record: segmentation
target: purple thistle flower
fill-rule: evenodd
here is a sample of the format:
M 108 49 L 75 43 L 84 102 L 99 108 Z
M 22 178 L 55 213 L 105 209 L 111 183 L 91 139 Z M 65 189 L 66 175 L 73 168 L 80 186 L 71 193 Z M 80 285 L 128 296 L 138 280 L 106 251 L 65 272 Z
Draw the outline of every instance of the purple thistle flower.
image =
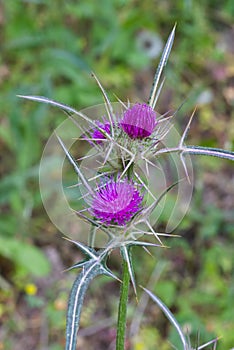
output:
M 94 129 L 91 133 L 91 137 L 93 141 L 94 141 L 98 144 L 101 144 L 102 142 L 102 140 L 106 139 L 105 135 L 98 129 Z M 104 131 L 109 134 L 111 133 L 110 124 L 109 122 L 105 121 L 102 123 L 98 121 L 97 120 L 97 125 Z
M 124 131 L 128 134 L 130 138 L 135 139 L 142 139 L 150 136 L 154 130 L 155 126 L 157 125 L 156 116 L 156 112 L 152 108 L 152 107 L 147 104 L 143 104 L 137 103 L 132 107 L 128 109 L 124 112 L 124 118 L 120 121 L 120 125 Z
M 123 180 L 116 180 L 112 177 L 104 186 L 100 186 L 94 196 L 91 207 L 91 213 L 104 224 L 117 224 L 121 226 L 126 225 L 139 210 L 141 207 L 143 198 L 140 194 L 136 187 L 134 186 L 133 182 L 128 180 L 127 178 Z

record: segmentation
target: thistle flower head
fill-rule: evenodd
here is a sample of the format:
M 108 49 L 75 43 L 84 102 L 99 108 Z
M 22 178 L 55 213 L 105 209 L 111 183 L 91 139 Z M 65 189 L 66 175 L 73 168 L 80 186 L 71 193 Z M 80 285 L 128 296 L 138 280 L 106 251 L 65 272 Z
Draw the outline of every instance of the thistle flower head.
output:
M 108 182 L 98 188 L 93 198 L 91 206 L 91 213 L 104 224 L 116 224 L 122 226 L 126 225 L 139 210 L 141 210 L 143 197 L 138 190 L 134 185 L 134 183 L 126 178 L 122 180 L 118 179 L 116 180 L 112 177 Z
M 127 133 L 130 138 L 135 139 L 143 139 L 150 136 L 154 130 L 154 129 L 157 124 L 156 116 L 156 112 L 152 108 L 150 105 L 137 103 L 132 107 L 126 110 L 124 114 L 123 118 L 120 122 L 121 128 Z
M 102 140 L 106 139 L 105 135 L 99 129 L 95 128 L 91 133 L 91 137 L 93 141 L 94 141 L 98 144 L 101 144 L 102 142 Z M 105 121 L 102 123 L 98 121 L 97 122 L 98 127 L 102 129 L 105 132 L 109 134 L 110 134 L 110 123 L 107 121 Z

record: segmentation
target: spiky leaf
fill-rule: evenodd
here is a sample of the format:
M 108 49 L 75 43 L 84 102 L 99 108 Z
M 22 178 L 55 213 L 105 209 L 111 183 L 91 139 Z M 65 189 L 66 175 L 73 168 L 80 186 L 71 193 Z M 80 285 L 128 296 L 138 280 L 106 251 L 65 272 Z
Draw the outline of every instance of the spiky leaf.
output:
M 79 327 L 80 317 L 84 299 L 87 289 L 91 281 L 97 276 L 101 274 L 106 274 L 106 269 L 100 263 L 100 262 L 96 260 L 91 260 L 84 265 L 81 272 L 76 279 L 72 287 L 69 299 L 68 306 L 67 314 L 66 337 L 66 350 L 76 350 L 77 334 Z
M 85 255 L 86 259 L 79 263 L 75 264 L 72 268 L 82 268 L 82 270 L 75 280 L 70 293 L 68 304 L 67 316 L 66 333 L 66 346 L 65 350 L 76 350 L 77 334 L 79 328 L 80 318 L 82 308 L 85 294 L 90 283 L 96 276 L 104 274 L 114 278 L 116 278 L 108 268 L 106 267 L 105 262 L 108 254 L 108 250 L 104 251 L 100 251 L 96 252 L 94 249 L 87 247 L 79 242 L 69 240 L 77 246 Z
M 158 66 L 156 71 L 154 79 L 152 88 L 150 93 L 150 97 L 148 102 L 150 106 L 154 109 L 157 101 L 158 97 L 157 89 L 160 78 L 164 67 L 166 66 L 170 53 L 173 43 L 175 34 L 175 30 L 176 26 L 174 26 L 172 31 L 168 39 L 164 49 Z M 159 89 L 159 93 L 161 89 L 163 84 L 163 83 L 162 83 Z
M 150 297 L 160 308 L 168 319 L 176 329 L 183 345 L 183 350 L 189 350 L 190 348 L 189 344 L 188 344 L 181 328 L 177 321 L 171 312 L 161 300 L 155 295 L 152 292 L 145 288 L 142 289 L 150 296 Z
M 134 272 L 132 261 L 131 248 L 132 245 L 131 244 L 129 245 L 125 245 L 120 248 L 120 251 L 124 260 L 125 260 L 127 264 L 130 277 L 133 287 L 135 293 L 136 295 L 136 286 Z
M 171 323 L 176 329 L 183 345 L 183 350 L 201 350 L 212 344 L 214 344 L 214 348 L 212 349 L 215 349 L 218 338 L 216 338 L 204 344 L 199 346 L 194 349 L 191 345 L 189 339 L 187 341 L 185 336 L 180 326 L 174 316 L 164 303 L 160 300 L 157 296 L 147 289 L 142 287 L 143 289 L 150 297 L 160 308 Z
M 234 152 L 228 151 L 222 149 L 206 147 L 194 146 L 187 146 L 183 152 L 183 153 L 187 153 L 197 155 L 213 156 L 215 157 L 227 159 L 234 161 Z

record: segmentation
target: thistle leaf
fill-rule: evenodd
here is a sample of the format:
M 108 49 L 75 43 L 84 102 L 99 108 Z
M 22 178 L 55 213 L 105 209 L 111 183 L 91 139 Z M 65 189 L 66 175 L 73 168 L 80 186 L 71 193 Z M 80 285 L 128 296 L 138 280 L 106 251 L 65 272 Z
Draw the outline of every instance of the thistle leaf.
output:
M 154 294 L 146 288 L 142 287 L 142 288 L 150 297 L 160 308 L 171 323 L 176 329 L 183 345 L 183 350 L 195 350 L 190 344 L 186 339 L 184 334 L 180 326 L 174 316 L 164 303 Z M 197 350 L 201 350 L 208 346 L 212 344 L 216 344 L 219 338 L 216 338 L 196 348 Z
M 228 159 L 234 161 L 234 152 L 230 151 L 222 150 L 223 149 L 205 147 L 195 146 L 186 146 L 183 151 L 183 154 L 187 153 L 190 154 L 199 155 L 212 156 L 220 158 Z
M 133 241 L 128 241 L 124 243 L 128 246 L 141 246 L 145 247 L 143 246 L 156 247 L 162 247 L 161 245 L 157 244 L 144 241 L 140 241 L 132 240 Z
M 171 323 L 176 329 L 183 345 L 183 350 L 189 350 L 190 348 L 189 344 L 188 344 L 181 328 L 177 321 L 171 312 L 160 299 L 147 289 L 142 287 L 143 289 L 150 297 L 160 308 Z
M 216 348 L 216 346 L 218 339 L 221 337 L 217 337 L 219 338 L 216 338 L 198 347 L 197 350 L 201 350 L 208 346 L 212 344 L 214 344 L 213 350 L 217 349 Z
M 66 148 L 61 139 L 57 135 L 58 140 L 66 155 L 69 161 L 73 167 L 78 176 L 83 184 L 91 195 L 94 191 L 93 190 L 88 183 L 87 179 L 85 177 L 80 170 L 76 162 L 73 158 L 72 156 Z
M 134 291 L 135 295 L 137 295 L 136 290 L 136 286 L 134 272 L 132 263 L 131 246 L 132 245 L 125 245 L 120 247 L 120 250 L 123 258 L 127 263 L 130 276 Z
M 116 122 L 116 120 L 114 112 L 110 101 L 107 95 L 107 94 L 104 89 L 96 75 L 93 72 L 92 75 L 96 81 L 103 95 L 105 103 L 107 113 L 109 121 L 110 121 L 111 131 L 111 135 L 114 136 L 113 123 L 113 121 Z
M 109 249 L 96 251 L 92 248 L 88 247 L 83 244 L 79 242 L 74 241 L 64 237 L 66 239 L 77 246 L 85 255 L 86 259 L 72 266 L 71 268 L 82 268 L 82 270 L 75 280 L 70 293 L 68 304 L 67 314 L 66 333 L 66 345 L 65 350 L 76 350 L 77 334 L 79 327 L 80 317 L 84 299 L 87 289 L 91 281 L 97 276 L 103 274 L 113 278 L 119 280 L 106 266 L 106 260 L 109 253 Z
M 157 89 L 160 78 L 164 67 L 166 66 L 169 55 L 173 44 L 175 33 L 175 31 L 176 25 L 175 25 L 168 39 L 164 49 L 158 66 L 156 72 L 151 90 L 149 99 L 148 103 L 154 110 L 158 97 Z M 162 86 L 161 84 L 159 91 L 160 89 L 161 91 Z
M 181 153 L 182 155 L 187 154 L 198 155 L 211 156 L 215 157 L 222 158 L 234 161 L 234 152 L 216 148 L 205 147 L 197 146 L 187 146 L 183 145 L 185 146 L 180 147 L 182 146 L 171 148 L 165 148 L 161 149 L 156 152 L 155 153 L 156 157 L 162 154 L 174 153 L 172 152 Z
M 187 125 L 184 131 L 179 144 L 180 147 L 183 147 L 184 141 L 187 135 L 191 125 L 196 109 L 195 109 L 191 116 Z
M 80 261 L 69 268 L 65 270 L 67 271 L 71 270 L 75 268 L 82 268 L 85 264 L 86 266 L 87 261 L 92 259 L 96 259 L 97 257 L 97 253 L 93 248 L 86 246 L 83 244 L 77 241 L 72 240 L 66 237 L 63 237 L 63 238 L 72 243 L 76 245 L 82 252 L 85 256 L 85 259 L 81 261 Z
M 21 95 L 17 95 L 17 97 L 39 102 L 45 103 L 55 107 L 57 107 L 64 111 L 65 113 L 69 115 L 71 120 L 78 126 L 78 124 L 76 120 L 72 117 L 72 114 L 78 116 L 97 129 L 104 134 L 106 138 L 110 140 L 111 136 L 107 133 L 100 127 L 96 124 L 96 122 L 89 118 L 84 114 L 69 106 L 43 96 L 37 96 Z
M 59 108 L 63 110 L 64 111 L 76 114 L 80 113 L 73 108 L 65 104 L 60 103 L 54 100 L 47 98 L 43 96 L 37 96 L 21 95 L 17 95 L 17 97 L 18 97 L 34 101 L 39 102 L 45 103 Z
M 91 281 L 97 276 L 103 274 L 110 276 L 110 271 L 103 265 L 99 259 L 92 259 L 83 264 L 82 272 L 78 276 L 73 284 L 69 298 L 67 314 L 66 335 L 66 345 L 65 350 L 76 350 L 77 334 L 79 327 L 80 317 L 84 299 L 87 289 Z
M 150 206 L 143 210 L 142 211 L 141 216 L 145 218 L 144 219 L 150 215 L 163 198 L 171 189 L 178 185 L 179 181 L 177 181 L 171 185 L 164 190 L 161 194 Z M 139 221 L 140 223 L 140 220 Z

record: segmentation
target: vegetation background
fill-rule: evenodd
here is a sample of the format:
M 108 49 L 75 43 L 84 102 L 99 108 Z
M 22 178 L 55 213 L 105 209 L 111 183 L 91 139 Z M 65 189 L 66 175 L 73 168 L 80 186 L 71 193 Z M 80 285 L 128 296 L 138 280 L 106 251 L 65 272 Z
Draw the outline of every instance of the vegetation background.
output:
M 115 101 L 114 93 L 124 101 L 147 101 L 159 53 L 173 26 L 177 22 L 176 38 L 167 70 L 167 79 L 157 108 L 160 113 L 176 109 L 187 98 L 186 103 L 177 117 L 180 130 L 185 126 L 194 106 L 198 106 L 195 119 L 190 132 L 188 143 L 218 147 L 232 150 L 234 141 L 234 118 L 233 114 L 234 94 L 233 82 L 234 78 L 234 4 L 232 0 L 206 0 L 202 1 L 184 0 L 173 1 L 101 0 L 97 1 L 53 0 L 3 0 L 0 4 L 0 72 L 1 101 L 0 106 L 0 204 L 1 208 L 0 227 L 0 350 L 63 350 L 65 341 L 65 318 L 67 297 L 76 273 L 62 271 L 80 258 L 80 252 L 62 239 L 61 235 L 49 220 L 42 205 L 38 182 L 38 168 L 44 145 L 51 132 L 65 118 L 62 113 L 47 106 L 20 100 L 16 94 L 30 94 L 43 95 L 73 106 L 79 110 L 102 102 L 102 96 L 90 74 L 91 69 L 95 72 L 108 92 L 111 99 Z M 197 157 L 194 161 L 196 179 L 193 199 L 190 212 L 175 232 L 183 237 L 168 241 L 172 249 L 152 251 L 153 257 L 138 249 L 134 249 L 135 270 L 138 283 L 148 287 L 165 302 L 191 336 L 194 345 L 221 335 L 217 349 L 227 350 L 234 348 L 234 277 L 234 182 L 233 165 L 229 161 Z M 102 277 L 93 282 L 85 301 L 78 347 L 84 349 L 114 349 L 116 315 L 119 286 L 118 282 Z M 128 338 L 126 348 L 136 350 L 171 349 L 168 339 L 180 350 L 179 341 L 174 331 L 158 308 L 146 299 L 144 313 L 140 309 L 133 295 L 129 299 L 129 326 L 132 336 Z M 118 274 L 120 270 L 120 257 L 115 252 L 109 262 L 109 266 Z

